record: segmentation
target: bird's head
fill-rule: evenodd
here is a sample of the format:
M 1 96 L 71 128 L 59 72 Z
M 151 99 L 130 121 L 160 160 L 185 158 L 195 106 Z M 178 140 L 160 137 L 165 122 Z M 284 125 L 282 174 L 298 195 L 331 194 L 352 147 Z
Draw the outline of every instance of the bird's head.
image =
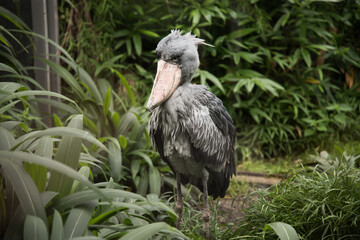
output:
M 156 51 L 158 62 L 157 67 L 157 71 L 152 90 L 147 106 L 148 110 L 152 110 L 164 102 L 171 96 L 178 86 L 190 82 L 200 63 L 197 49 L 198 45 L 202 45 L 213 46 L 205 43 L 203 39 L 196 38 L 196 36 L 189 33 L 182 35 L 179 30 L 172 30 L 171 33 L 160 41 L 157 46 Z

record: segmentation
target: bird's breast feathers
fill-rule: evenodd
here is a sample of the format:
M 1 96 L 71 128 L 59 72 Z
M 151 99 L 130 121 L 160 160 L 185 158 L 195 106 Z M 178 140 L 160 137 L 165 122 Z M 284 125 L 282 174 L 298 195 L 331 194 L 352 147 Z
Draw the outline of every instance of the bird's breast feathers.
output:
M 190 84 L 186 86 L 180 86 L 168 100 L 154 111 L 150 121 L 149 126 L 156 126 L 162 133 L 163 154 L 171 161 L 172 158 L 181 159 L 181 157 L 188 159 L 190 156 L 200 164 L 216 171 L 221 171 L 233 153 L 233 141 L 227 125 L 232 125 L 232 121 L 227 118 L 228 115 L 220 100 L 213 94 L 207 91 L 206 87 L 199 85 L 194 85 Z

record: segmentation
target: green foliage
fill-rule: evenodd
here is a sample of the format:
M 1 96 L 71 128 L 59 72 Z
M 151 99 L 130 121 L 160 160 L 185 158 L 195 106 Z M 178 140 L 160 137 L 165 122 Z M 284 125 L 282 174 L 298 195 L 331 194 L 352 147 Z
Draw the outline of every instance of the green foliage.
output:
M 194 82 L 210 86 L 213 92 L 222 99 L 236 123 L 240 149 L 243 154 L 249 150 L 257 155 L 274 156 L 285 153 L 300 152 L 308 147 L 329 145 L 328 139 L 358 139 L 360 132 L 357 122 L 359 121 L 359 62 L 360 58 L 358 41 L 360 17 L 359 13 L 360 5 L 358 1 L 292 1 L 279 0 L 274 2 L 252 1 L 243 1 L 239 2 L 211 0 L 203 1 L 106 1 L 99 4 L 98 1 L 73 1 L 70 7 L 69 1 L 62 1 L 60 5 L 61 19 L 61 31 L 64 35 L 64 44 L 80 65 L 87 67 L 90 73 L 95 72 L 89 62 L 99 66 L 97 61 L 114 67 L 127 79 L 140 104 L 144 103 L 151 88 L 151 81 L 155 72 L 154 49 L 161 36 L 168 34 L 170 29 L 178 28 L 185 32 L 191 31 L 216 47 L 200 49 L 201 69 L 196 73 Z M 112 76 L 99 70 L 95 73 L 97 79 L 105 75 L 114 86 L 119 86 Z
M 121 237 L 125 239 L 145 239 L 151 236 L 163 239 L 172 238 L 187 239 L 182 233 L 171 227 L 176 222 L 176 214 L 158 198 L 161 186 L 161 176 L 151 160 L 143 151 L 143 146 L 149 145 L 144 130 L 145 123 L 140 122 L 141 118 L 136 109 L 129 111 L 126 107 L 121 111 L 115 112 L 114 105 L 122 107 L 121 100 L 105 80 L 99 88 L 87 72 L 75 63 L 71 56 L 59 46 L 52 42 L 62 52 L 64 64 L 60 65 L 44 59 L 45 63 L 65 81 L 71 88 L 72 93 L 70 97 L 44 90 L 33 90 L 31 84 L 38 85 L 23 69 L 27 69 L 18 62 L 9 42 L 1 41 L 0 56 L 9 51 L 8 60 L 1 65 L 1 71 L 9 74 L 1 75 L 7 79 L 0 84 L 0 239 L 67 239 L 74 238 L 93 239 L 112 239 Z M 127 178 L 123 176 L 121 170 L 126 169 L 122 163 L 122 158 L 131 158 L 132 154 L 144 158 L 149 169 L 144 168 L 143 172 L 149 171 L 150 191 L 155 194 L 146 194 L 148 190 L 141 193 L 147 197 L 128 191 L 128 187 L 115 183 Z M 56 107 L 59 111 L 54 116 L 55 127 L 48 127 L 43 124 L 40 112 L 37 107 L 39 102 Z M 33 33 L 21 29 L 20 33 L 48 39 Z M 16 22 L 18 19 L 7 13 L 6 17 Z M 55 97 L 63 101 L 51 100 L 50 97 Z M 97 180 L 101 177 L 106 178 L 105 182 Z M 1 15 L 8 12 L 0 8 Z M 34 96 L 46 96 L 40 99 Z M 91 132 L 84 130 L 86 126 Z M 124 119 L 118 114 L 124 114 Z
M 360 203 L 359 199 L 360 185 L 359 178 L 360 174 L 359 163 L 359 156 L 348 156 L 344 154 L 342 158 L 334 158 L 324 153 L 316 158 L 319 163 L 315 169 L 310 171 L 303 171 L 299 172 L 290 178 L 270 189 L 257 191 L 251 206 L 247 209 L 245 218 L 241 222 L 235 234 L 243 235 L 245 234 L 257 236 L 255 239 L 263 239 L 262 235 L 264 227 L 267 223 L 279 221 L 286 223 L 293 227 L 300 236 L 304 239 L 355 239 L 359 237 L 360 233 L 358 228 Z M 278 239 L 267 232 L 266 239 Z

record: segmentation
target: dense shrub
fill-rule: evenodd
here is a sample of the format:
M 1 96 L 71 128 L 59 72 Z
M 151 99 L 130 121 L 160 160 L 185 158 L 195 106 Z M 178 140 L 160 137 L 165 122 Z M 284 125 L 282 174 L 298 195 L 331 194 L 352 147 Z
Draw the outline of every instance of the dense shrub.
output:
M 359 156 L 345 156 L 334 159 L 330 156 L 323 157 L 317 156 L 320 163 L 313 171 L 307 172 L 301 171 L 285 181 L 272 188 L 256 192 L 255 197 L 251 205 L 246 211 L 245 217 L 241 222 L 237 231 L 240 236 L 248 234 L 249 235 L 258 236 L 258 239 L 262 239 L 265 224 L 272 222 L 284 222 L 291 225 L 303 239 L 359 239 L 360 235 L 359 223 L 360 209 L 360 171 L 358 167 L 359 163 Z M 277 239 L 276 237 L 272 238 L 267 234 L 267 239 Z
M 70 86 L 71 98 L 43 89 L 31 76 L 27 70 L 32 68 L 23 66 L 20 62 L 12 44 L 8 39 L 12 39 L 25 50 L 24 44 L 13 35 L 13 31 L 0 26 L 0 72 L 0 172 L 0 239 L 68 239 L 72 238 L 95 239 L 142 239 L 152 236 L 164 239 L 170 238 L 187 239 L 181 232 L 170 226 L 175 224 L 177 214 L 160 199 L 161 181 L 159 170 L 146 154 L 142 152 L 149 143 L 148 139 L 144 137 L 144 127 L 146 123 L 141 122 L 141 114 L 134 108 L 128 109 L 105 80 L 96 84 L 82 67 L 78 66 L 67 52 L 53 43 L 62 54 L 63 67 L 56 63 L 45 59 L 42 60 Z M 29 38 L 34 37 L 45 38 L 29 31 L 25 24 L 17 17 L 0 6 L 0 15 L 13 23 L 18 33 Z M 39 102 L 56 108 L 60 118 L 55 113 L 52 117 L 55 127 L 48 127 L 42 122 L 44 115 L 38 108 Z M 123 85 L 128 84 L 119 72 L 113 70 L 116 75 L 123 80 Z M 127 167 L 131 157 L 136 166 Z M 116 103 L 121 111 L 113 111 Z M 143 157 L 148 160 L 145 164 L 140 161 Z M 49 97 L 57 97 L 59 101 L 53 100 Z M 138 191 L 139 195 L 128 190 Z M 33 90 L 34 85 L 40 90 Z M 130 102 L 136 101 L 130 97 Z M 128 94 L 132 94 L 129 87 Z

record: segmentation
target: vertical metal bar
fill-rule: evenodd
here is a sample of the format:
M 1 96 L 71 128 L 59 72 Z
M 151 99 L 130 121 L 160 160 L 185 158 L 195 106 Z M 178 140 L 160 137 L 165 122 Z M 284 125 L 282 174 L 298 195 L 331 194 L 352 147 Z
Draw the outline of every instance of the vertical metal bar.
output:
M 58 21 L 57 4 L 57 0 L 31 0 L 32 14 L 33 31 L 46 37 L 58 42 Z M 34 38 L 35 46 L 35 58 L 34 62 L 35 68 L 35 78 L 37 82 L 43 86 L 46 90 L 50 91 L 61 92 L 60 78 L 53 73 L 50 73 L 50 67 L 38 58 L 43 58 L 50 59 L 54 61 L 60 61 L 54 57 L 49 57 L 49 54 L 56 54 L 56 48 L 47 42 L 39 38 Z M 51 126 L 52 123 L 50 118 L 52 114 L 52 110 L 50 106 L 45 104 L 39 104 L 39 109 L 41 114 L 45 114 L 43 116 L 44 122 L 47 126 Z
M 59 37 L 58 6 L 58 1 L 56 0 L 48 0 L 47 3 L 47 8 L 48 12 L 47 16 L 48 24 L 48 37 L 54 41 L 54 42 L 59 43 Z M 50 73 L 50 86 L 51 86 L 50 90 L 54 92 L 61 93 L 61 83 L 60 79 L 58 75 L 54 73 Z M 57 51 L 56 47 L 50 44 L 49 45 L 49 51 L 50 55 L 54 55 L 58 52 Z M 59 63 L 59 58 L 52 56 L 50 56 L 50 60 L 55 61 L 53 62 Z M 54 108 L 53 111 L 54 113 Z

